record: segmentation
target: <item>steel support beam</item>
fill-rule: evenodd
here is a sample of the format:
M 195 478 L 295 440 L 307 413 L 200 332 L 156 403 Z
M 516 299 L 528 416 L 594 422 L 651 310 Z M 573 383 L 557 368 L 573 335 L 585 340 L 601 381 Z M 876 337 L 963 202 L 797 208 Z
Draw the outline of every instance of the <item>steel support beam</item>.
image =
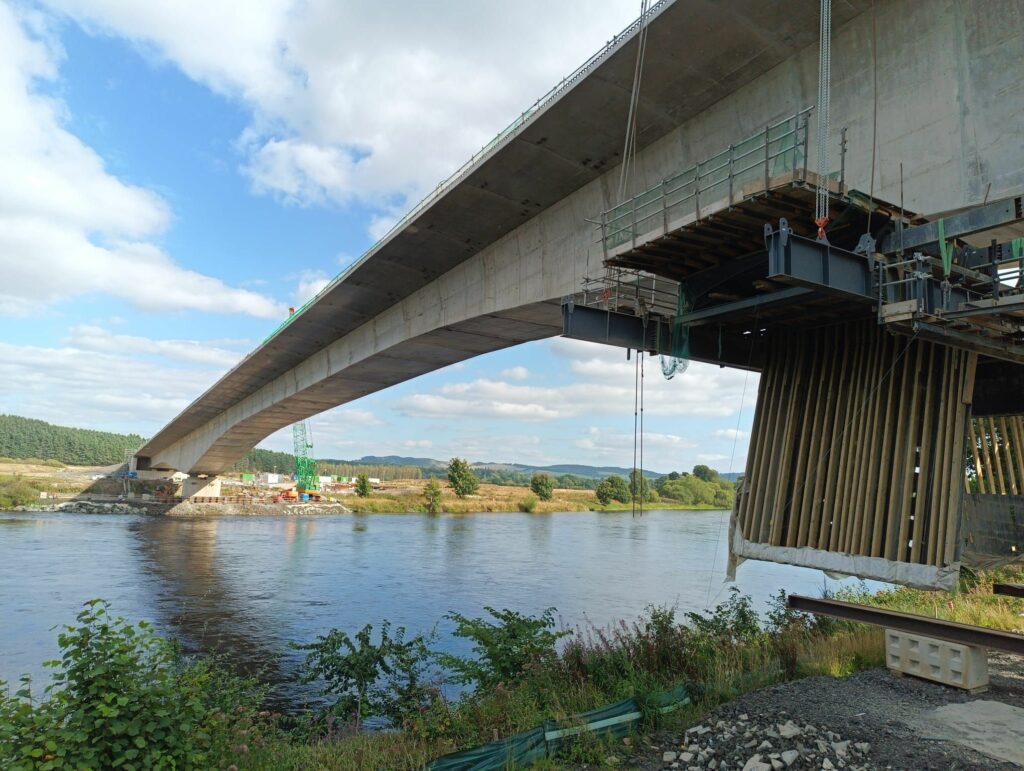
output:
M 996 339 L 931 323 L 916 320 L 913 324 L 913 330 L 920 338 L 961 348 L 999 359 L 1019 364 L 1024 364 L 1024 346 L 1015 345 Z
M 719 304 L 706 308 L 686 313 L 679 317 L 683 324 L 690 327 L 700 326 L 716 322 L 735 314 L 782 304 L 800 304 L 813 298 L 816 294 L 810 289 L 799 287 L 791 287 L 786 289 Z
M 772 230 L 770 225 L 765 225 L 765 236 L 769 259 L 768 278 L 794 284 L 845 297 L 869 302 L 873 301 L 872 290 L 872 271 L 867 257 L 833 246 L 828 243 L 798 236 L 790 230 L 786 221 L 781 220 L 779 230 Z
M 841 601 L 796 595 L 788 595 L 788 606 L 793 609 L 818 615 L 826 615 L 852 621 L 874 625 L 966 645 L 1005 651 L 1024 655 L 1024 635 L 997 630 Z
M 667 320 L 656 317 L 650 317 L 645 326 L 641 317 L 564 302 L 563 307 L 563 336 L 573 339 L 584 340 L 635 350 L 643 350 L 652 354 L 661 353 L 671 355 L 671 327 Z M 761 369 L 763 358 L 759 336 L 754 334 L 741 334 L 709 325 L 693 329 L 688 337 L 689 353 L 692 360 L 756 371 Z
M 960 239 L 1024 221 L 1024 195 L 972 208 L 964 212 L 921 225 L 904 229 L 902 235 L 897 231 L 889 234 L 879 243 L 878 251 L 887 254 L 894 253 L 900 250 L 907 251 L 939 241 L 939 224 L 941 220 L 946 239 L 960 238 Z
M 1003 313 L 1010 313 L 1024 310 L 1024 295 L 1017 295 L 973 301 L 965 304 L 956 310 L 941 313 L 944 319 L 966 318 Z

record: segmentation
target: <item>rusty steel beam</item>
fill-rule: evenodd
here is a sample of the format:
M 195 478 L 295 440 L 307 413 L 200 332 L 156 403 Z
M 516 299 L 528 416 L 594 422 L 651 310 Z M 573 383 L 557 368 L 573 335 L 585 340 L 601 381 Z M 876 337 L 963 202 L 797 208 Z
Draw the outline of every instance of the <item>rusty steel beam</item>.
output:
M 1024 584 L 998 583 L 993 583 L 993 594 L 1015 597 L 1024 598 Z
M 815 598 L 798 595 L 788 595 L 788 606 L 793 609 L 818 615 L 826 615 L 852 621 L 874 625 L 966 645 L 1004 651 L 1024 655 L 1024 635 L 976 626 L 830 599 Z

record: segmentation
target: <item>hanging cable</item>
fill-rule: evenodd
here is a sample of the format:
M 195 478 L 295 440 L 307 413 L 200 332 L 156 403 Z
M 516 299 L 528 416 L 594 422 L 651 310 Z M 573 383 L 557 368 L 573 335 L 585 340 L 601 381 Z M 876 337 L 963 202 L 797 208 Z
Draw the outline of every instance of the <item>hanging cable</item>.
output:
M 636 494 L 639 500 L 639 511 L 641 516 L 643 515 L 645 486 L 646 482 L 644 476 L 643 465 L 644 417 L 644 357 L 642 351 L 638 356 L 640 368 L 640 413 L 639 424 L 640 428 L 639 439 L 639 467 L 636 478 L 637 493 Z M 646 336 L 646 323 L 645 325 L 645 338 Z
M 829 205 L 828 180 L 830 162 L 829 156 L 831 55 L 831 0 L 821 0 L 820 25 L 818 110 L 817 131 L 817 171 L 818 175 L 815 208 L 815 223 L 818 228 L 818 239 L 825 239 L 825 228 L 828 223 Z
M 631 504 L 631 513 L 634 518 L 636 515 L 636 496 L 635 491 L 638 456 L 639 416 L 640 372 L 640 364 L 642 357 L 642 351 L 637 348 L 637 358 L 635 366 L 634 401 L 634 433 L 633 456 L 633 470 L 630 482 Z
M 874 0 L 872 0 L 872 62 L 873 84 L 873 111 L 871 168 L 869 194 L 871 205 L 868 210 L 867 225 L 867 233 L 871 236 L 871 226 L 874 203 L 878 123 L 877 37 L 876 13 Z
M 637 116 L 647 38 L 647 21 L 646 17 L 649 9 L 649 0 L 641 0 L 640 25 L 637 35 L 637 57 L 634 70 L 634 75 L 630 97 L 618 188 L 618 201 L 622 202 L 626 198 L 636 151 L 637 125 Z

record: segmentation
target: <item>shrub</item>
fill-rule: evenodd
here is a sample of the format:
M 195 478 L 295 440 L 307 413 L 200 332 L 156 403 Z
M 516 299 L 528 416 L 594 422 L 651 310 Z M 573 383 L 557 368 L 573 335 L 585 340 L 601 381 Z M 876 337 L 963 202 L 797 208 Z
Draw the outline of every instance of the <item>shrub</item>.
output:
M 485 609 L 498 623 L 481 618 L 469 618 L 453 611 L 445 617 L 457 623 L 454 636 L 472 640 L 476 658 L 470 659 L 447 654 L 438 654 L 438 661 L 452 672 L 455 681 L 487 689 L 515 680 L 532 664 L 548 663 L 557 659 L 556 642 L 571 632 L 554 630 L 554 608 L 548 608 L 539 616 L 527 616 L 508 609 L 498 610 L 486 605 Z
M 440 512 L 442 508 L 443 491 L 439 483 L 435 480 L 429 480 L 424 488 L 423 495 L 427 512 L 432 514 L 436 514 Z
M 457 496 L 461 498 L 474 494 L 478 490 L 479 483 L 468 462 L 462 458 L 455 457 L 450 460 L 447 473 L 449 484 Z
M 613 501 L 624 503 L 630 502 L 632 497 L 629 485 L 626 480 L 616 474 L 608 477 L 599 484 L 596 490 L 596 494 L 598 501 L 604 505 L 607 505 Z
M 357 476 L 355 484 L 355 491 L 358 496 L 363 497 L 368 497 L 372 491 L 372 487 L 367 474 L 361 474 Z
M 518 501 L 517 505 L 520 512 L 527 513 L 532 513 L 535 511 L 538 504 L 538 499 L 532 495 L 528 495 Z
M 358 728 L 368 716 L 387 718 L 393 725 L 401 726 L 430 707 L 438 692 L 425 683 L 425 674 L 431 655 L 428 646 L 431 638 L 419 635 L 407 640 L 405 627 L 398 627 L 392 635 L 389 621 L 381 623 L 379 643 L 373 643 L 373 625 L 367 624 L 352 639 L 344 630 L 332 629 L 325 635 L 318 636 L 314 642 L 302 645 L 292 644 L 293 648 L 307 652 L 302 679 L 304 683 L 323 681 L 325 695 L 335 697 L 329 712 L 348 721 Z
M 548 501 L 552 498 L 555 485 L 554 481 L 549 475 L 538 473 L 533 475 L 530 485 L 532 492 L 541 500 Z
M 58 637 L 62 658 L 44 664 L 55 671 L 44 701 L 34 700 L 28 678 L 22 678 L 23 687 L 11 697 L 0 686 L 0 767 L 12 769 L 99 768 L 205 768 L 226 766 L 233 745 L 252 730 L 254 715 L 266 691 L 253 682 L 230 675 L 209 661 L 192 661 L 184 658 L 175 644 L 156 635 L 145 621 L 135 625 L 110 615 L 107 602 L 92 599 L 77 617 L 78 626 L 66 626 Z

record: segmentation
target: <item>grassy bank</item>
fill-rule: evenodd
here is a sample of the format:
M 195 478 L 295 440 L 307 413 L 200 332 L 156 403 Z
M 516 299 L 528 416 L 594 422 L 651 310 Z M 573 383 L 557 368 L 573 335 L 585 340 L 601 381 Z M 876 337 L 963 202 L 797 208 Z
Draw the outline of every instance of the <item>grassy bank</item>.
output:
M 632 504 L 616 502 L 604 505 L 598 502 L 594 490 L 555 489 L 550 500 L 540 500 L 527 486 L 481 484 L 476 494 L 460 498 L 448 488 L 444 487 L 440 511 L 448 513 L 505 512 L 528 511 L 532 513 L 587 511 L 602 511 L 623 512 L 632 510 Z M 425 510 L 423 491 L 426 481 L 405 480 L 387 483 L 367 497 L 348 495 L 332 497 L 356 513 L 398 513 L 421 512 Z M 713 510 L 720 507 L 699 505 L 693 506 L 666 499 L 646 504 L 644 509 L 693 510 Z

